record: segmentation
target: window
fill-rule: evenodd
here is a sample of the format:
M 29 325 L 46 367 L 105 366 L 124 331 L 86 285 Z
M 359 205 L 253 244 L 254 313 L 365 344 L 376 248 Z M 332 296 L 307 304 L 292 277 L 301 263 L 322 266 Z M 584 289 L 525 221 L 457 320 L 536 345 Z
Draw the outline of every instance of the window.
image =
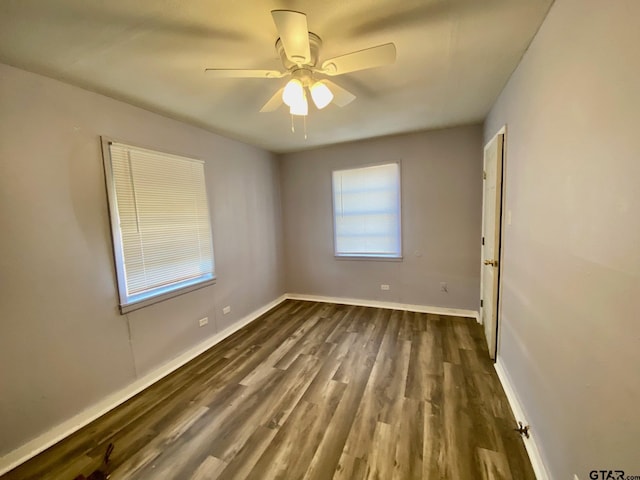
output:
M 400 170 L 398 162 L 387 164 L 344 170 L 333 171 L 334 244 L 336 256 L 351 257 L 401 258 L 400 189 Z
M 124 313 L 147 305 L 212 283 L 215 277 L 210 219 L 205 185 L 204 166 L 202 161 L 157 152 L 114 142 L 103 141 L 103 150 L 121 311 Z

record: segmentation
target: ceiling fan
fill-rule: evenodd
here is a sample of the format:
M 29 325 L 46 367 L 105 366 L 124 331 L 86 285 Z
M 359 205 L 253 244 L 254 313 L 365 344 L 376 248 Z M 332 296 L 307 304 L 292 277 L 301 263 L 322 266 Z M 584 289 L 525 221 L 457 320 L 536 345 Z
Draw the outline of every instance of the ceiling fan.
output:
M 288 10 L 273 10 L 271 14 L 279 35 L 276 45 L 276 49 L 282 61 L 284 70 L 221 69 L 215 68 L 205 68 L 206 73 L 216 78 L 260 78 L 273 79 L 288 76 L 292 77 L 285 86 L 279 89 L 261 108 L 260 112 L 272 112 L 284 104 L 288 105 L 291 115 L 307 116 L 308 112 L 307 89 L 317 109 L 321 109 L 332 103 L 342 107 L 355 100 L 355 95 L 325 78 L 318 78 L 318 75 L 335 76 L 394 63 L 397 54 L 394 43 L 388 43 L 328 59 L 318 65 L 319 53 L 322 43 L 320 36 L 308 31 L 306 15 L 300 12 Z

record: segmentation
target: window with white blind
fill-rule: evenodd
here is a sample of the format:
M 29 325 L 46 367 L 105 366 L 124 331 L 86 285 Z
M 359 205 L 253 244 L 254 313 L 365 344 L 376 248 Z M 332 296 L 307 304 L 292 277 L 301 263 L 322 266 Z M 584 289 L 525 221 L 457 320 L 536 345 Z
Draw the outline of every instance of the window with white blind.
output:
M 211 229 L 204 174 L 204 165 L 201 161 L 104 140 L 103 149 L 121 311 L 124 313 L 173 296 L 213 283 L 215 277 Z
M 400 167 L 398 163 L 385 164 L 344 170 L 333 171 L 334 244 L 336 257 L 345 257 L 401 258 L 401 236 Z

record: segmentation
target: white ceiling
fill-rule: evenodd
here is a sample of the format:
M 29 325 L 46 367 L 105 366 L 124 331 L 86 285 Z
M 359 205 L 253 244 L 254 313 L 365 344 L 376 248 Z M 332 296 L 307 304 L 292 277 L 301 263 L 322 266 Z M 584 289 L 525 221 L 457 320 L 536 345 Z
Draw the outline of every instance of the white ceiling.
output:
M 389 134 L 458 125 L 481 121 L 517 64 L 554 0 L 175 0 L 4 0 L 0 1 L 0 61 L 41 74 L 47 75 L 280 153 L 334 143 Z M 306 12 L 309 29 L 323 38 L 320 60 L 392 41 L 398 47 L 396 64 L 331 78 L 358 96 L 356 100 L 342 109 L 332 105 L 321 111 L 310 108 L 307 140 L 299 129 L 292 134 L 290 117 L 284 106 L 274 113 L 259 113 L 259 109 L 287 79 L 213 79 L 204 75 L 204 67 L 233 68 L 282 69 L 274 44 L 278 36 L 269 11 L 277 8 Z

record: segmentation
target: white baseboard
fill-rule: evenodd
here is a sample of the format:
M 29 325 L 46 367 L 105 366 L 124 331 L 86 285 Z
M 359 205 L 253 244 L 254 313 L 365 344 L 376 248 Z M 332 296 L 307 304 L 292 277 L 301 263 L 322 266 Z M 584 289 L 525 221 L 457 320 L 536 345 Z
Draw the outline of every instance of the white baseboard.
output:
M 527 417 L 508 373 L 499 356 L 494 366 L 507 397 L 509 403 L 517 421 L 521 422 L 525 425 L 529 425 Z M 530 438 L 523 437 L 525 447 L 531 462 L 537 480 L 548 480 L 551 478 L 542 457 L 537 440 L 535 436 L 535 431 L 530 431 Z
M 404 310 L 414 312 L 475 318 L 478 322 L 479 316 L 478 311 L 421 305 L 409 304 L 371 300 L 311 295 L 303 294 L 288 293 L 284 295 L 289 299 L 312 301 L 341 304 L 371 307 L 389 309 Z
M 38 454 L 118 406 L 193 359 L 224 339 L 287 299 L 285 294 L 273 301 L 249 314 L 238 321 L 167 363 L 138 379 L 124 388 L 106 397 L 102 400 L 74 416 L 0 458 L 0 476 Z

